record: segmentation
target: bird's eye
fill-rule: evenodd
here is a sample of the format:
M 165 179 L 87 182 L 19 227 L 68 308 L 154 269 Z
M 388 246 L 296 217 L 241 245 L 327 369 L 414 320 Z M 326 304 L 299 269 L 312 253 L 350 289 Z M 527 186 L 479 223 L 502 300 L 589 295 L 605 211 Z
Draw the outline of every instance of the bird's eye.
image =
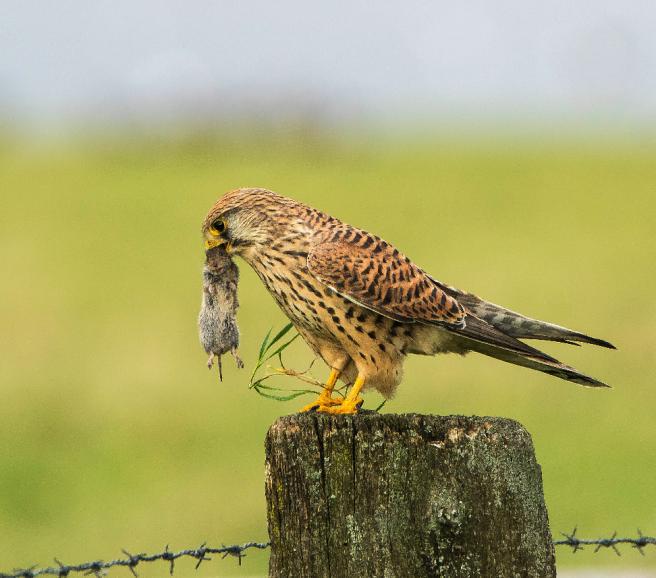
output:
M 225 231 L 225 222 L 221 219 L 217 219 L 219 220 L 214 221 L 211 226 L 216 232 L 221 233 Z

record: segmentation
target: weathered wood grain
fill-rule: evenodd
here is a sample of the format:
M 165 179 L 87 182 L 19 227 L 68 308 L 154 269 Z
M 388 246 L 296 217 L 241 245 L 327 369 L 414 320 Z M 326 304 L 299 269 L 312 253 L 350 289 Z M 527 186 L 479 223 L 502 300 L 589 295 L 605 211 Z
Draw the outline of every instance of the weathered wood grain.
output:
M 308 413 L 282 417 L 271 426 L 266 439 L 266 492 L 271 543 L 270 577 L 386 577 L 555 576 L 555 559 L 542 488 L 541 471 L 535 457 L 530 435 L 519 423 L 504 418 L 376 414 L 372 412 L 353 416 L 331 416 Z

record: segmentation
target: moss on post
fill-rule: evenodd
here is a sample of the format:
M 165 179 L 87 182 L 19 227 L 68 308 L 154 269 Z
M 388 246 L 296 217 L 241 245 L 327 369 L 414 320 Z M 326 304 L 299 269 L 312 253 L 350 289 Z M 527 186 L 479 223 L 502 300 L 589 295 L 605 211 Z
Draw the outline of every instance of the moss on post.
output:
M 520 424 L 508 419 L 454 416 L 390 415 L 366 413 L 352 417 L 303 414 L 282 417 L 271 426 L 266 439 L 266 490 L 271 548 L 270 577 L 396 577 L 555 576 L 555 559 L 543 494 L 540 468 L 536 461 L 530 436 Z

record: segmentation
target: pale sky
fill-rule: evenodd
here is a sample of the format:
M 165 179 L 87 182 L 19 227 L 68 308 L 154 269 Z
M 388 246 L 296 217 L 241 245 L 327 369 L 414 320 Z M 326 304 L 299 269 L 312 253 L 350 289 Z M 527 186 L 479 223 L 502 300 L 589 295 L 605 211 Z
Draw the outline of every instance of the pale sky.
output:
M 320 2 L 293 0 L 218 1 L 193 0 L 1 0 L 0 5 L 0 116 L 37 123 L 65 119 L 93 118 L 100 122 L 116 119 L 164 119 L 187 115 L 286 114 L 304 108 L 321 114 L 387 121 L 398 118 L 471 113 L 480 116 L 526 115 L 606 116 L 621 123 L 625 119 L 656 120 L 656 2 L 652 0 L 552 0 L 541 2 L 526 0 L 475 0 L 460 2 L 411 0 L 395 1 L 335 0 Z

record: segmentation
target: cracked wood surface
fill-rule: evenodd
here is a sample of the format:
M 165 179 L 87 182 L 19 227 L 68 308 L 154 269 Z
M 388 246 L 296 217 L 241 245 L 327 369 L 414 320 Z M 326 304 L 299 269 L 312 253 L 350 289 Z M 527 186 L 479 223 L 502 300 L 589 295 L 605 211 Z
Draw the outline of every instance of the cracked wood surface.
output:
M 517 422 L 504 418 L 380 414 L 365 412 L 355 416 L 333 416 L 308 413 L 281 417 L 271 426 L 266 439 L 266 495 L 271 546 L 270 577 L 394 577 L 555 576 L 555 560 L 542 488 L 541 470 L 535 458 L 530 434 Z

